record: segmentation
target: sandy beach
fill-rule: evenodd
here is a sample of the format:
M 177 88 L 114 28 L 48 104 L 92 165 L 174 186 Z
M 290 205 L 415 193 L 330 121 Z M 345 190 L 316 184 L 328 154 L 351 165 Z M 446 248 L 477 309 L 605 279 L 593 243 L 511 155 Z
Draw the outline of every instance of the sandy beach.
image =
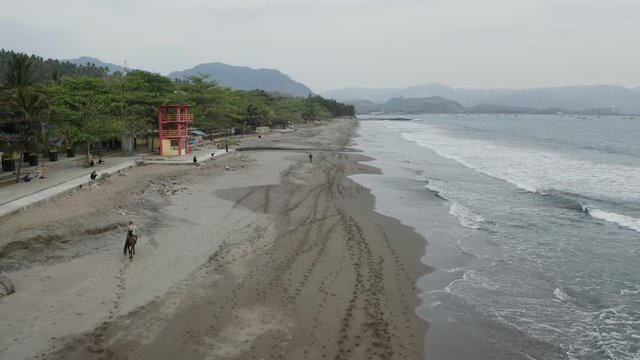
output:
M 0 273 L 15 283 L 16 293 L 0 298 L 0 359 L 423 359 L 426 323 L 414 314 L 419 302 L 416 279 L 430 270 L 420 262 L 426 243 L 414 230 L 373 211 L 374 199 L 367 189 L 346 177 L 358 173 L 374 173 L 379 170 L 362 164 L 367 158 L 347 148 L 358 122 L 352 119 L 336 119 L 322 126 L 311 126 L 293 131 L 243 139 L 242 146 L 248 149 L 212 159 L 201 166 L 140 166 L 55 200 L 1 220 Z M 123 257 L 122 249 L 127 221 L 135 221 L 141 233 L 134 260 Z

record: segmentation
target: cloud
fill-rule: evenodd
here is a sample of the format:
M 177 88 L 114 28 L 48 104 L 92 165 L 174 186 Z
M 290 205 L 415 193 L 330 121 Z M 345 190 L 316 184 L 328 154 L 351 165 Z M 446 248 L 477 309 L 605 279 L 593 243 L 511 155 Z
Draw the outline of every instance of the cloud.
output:
M 261 68 L 277 68 L 318 91 L 346 86 L 401 86 L 435 81 L 461 87 L 520 87 L 602 82 L 638 86 L 640 77 L 635 65 L 640 61 L 640 49 L 635 48 L 635 34 L 640 33 L 640 3 L 635 0 L 486 0 L 226 0 L 1 0 L 0 28 L 3 34 L 2 47 L 34 52 L 44 56 L 58 57 L 95 56 L 105 61 L 120 63 L 126 58 L 131 66 L 164 73 L 214 61 Z

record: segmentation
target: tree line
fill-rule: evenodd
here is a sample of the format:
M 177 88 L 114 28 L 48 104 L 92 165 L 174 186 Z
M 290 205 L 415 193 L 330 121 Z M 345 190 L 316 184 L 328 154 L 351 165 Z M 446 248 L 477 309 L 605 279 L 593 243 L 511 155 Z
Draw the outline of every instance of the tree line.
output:
M 222 132 L 233 127 L 249 131 L 259 126 L 282 127 L 292 124 L 355 114 L 355 107 L 317 96 L 300 98 L 271 93 L 260 90 L 244 91 L 221 87 L 203 76 L 191 77 L 185 80 L 173 81 L 159 74 L 138 70 L 121 73 L 109 74 L 106 68 L 78 65 L 1 50 L 0 55 L 0 151 L 7 153 L 18 153 L 21 158 L 25 152 L 38 154 L 46 150 L 53 150 L 61 140 L 66 148 L 82 147 L 88 157 L 91 143 L 115 139 L 121 140 L 124 152 L 132 151 L 133 139 L 157 128 L 156 108 L 160 105 L 171 104 L 187 104 L 194 115 L 193 127 L 208 132 Z M 18 161 L 17 182 L 22 161 Z
M 66 76 L 83 76 L 98 77 L 107 75 L 109 71 L 106 67 L 99 67 L 94 64 L 80 65 L 73 64 L 67 61 L 62 61 L 54 59 L 45 59 L 35 55 L 31 55 L 27 57 L 33 65 L 32 74 L 34 81 L 39 82 L 43 82 L 54 81 Z M 25 55 L 12 51 L 0 49 L 0 74 L 5 74 L 7 67 L 15 55 Z

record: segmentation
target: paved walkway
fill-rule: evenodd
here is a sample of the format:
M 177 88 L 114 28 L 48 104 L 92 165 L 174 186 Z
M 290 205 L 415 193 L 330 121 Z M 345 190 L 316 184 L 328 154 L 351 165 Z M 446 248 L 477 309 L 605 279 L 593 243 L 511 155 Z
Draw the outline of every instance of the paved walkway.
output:
M 194 150 L 192 154 L 173 158 L 165 158 L 156 156 L 148 157 L 104 157 L 105 163 L 95 167 L 83 167 L 77 163 L 83 158 L 64 158 L 57 162 L 46 162 L 47 177 L 43 179 L 34 179 L 29 182 L 9 183 L 0 187 L 0 218 L 48 200 L 80 186 L 87 184 L 91 181 L 89 175 L 95 169 L 99 177 L 104 173 L 112 174 L 124 169 L 136 166 L 139 161 L 149 164 L 184 165 L 192 165 L 194 155 L 200 164 L 215 157 L 225 154 L 225 149 L 199 148 Z M 25 169 L 33 175 L 37 167 L 32 167 Z

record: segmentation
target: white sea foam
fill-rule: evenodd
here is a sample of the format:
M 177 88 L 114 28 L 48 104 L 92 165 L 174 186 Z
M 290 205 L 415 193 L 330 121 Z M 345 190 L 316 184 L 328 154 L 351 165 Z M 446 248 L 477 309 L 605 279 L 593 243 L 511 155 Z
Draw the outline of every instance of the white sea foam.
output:
M 463 274 L 462 278 L 456 279 L 454 280 L 445 287 L 444 290 L 449 293 L 453 292 L 452 291 L 452 288 L 459 282 L 466 282 L 469 278 L 473 276 L 472 273 L 474 271 L 467 271 Z
M 474 229 L 479 229 L 481 224 L 484 220 L 480 215 L 475 214 L 470 210 L 464 206 L 456 202 L 453 202 L 450 207 L 449 213 L 457 218 L 463 226 Z
M 581 206 L 583 212 L 584 212 L 588 213 L 589 211 L 589 207 L 585 204 L 581 202 L 579 202 Z
M 631 229 L 637 232 L 640 232 L 640 219 L 627 216 L 608 211 L 592 208 L 586 207 L 586 209 L 591 216 Z
M 554 296 L 558 299 L 563 302 L 569 302 L 571 299 L 571 297 L 565 292 L 560 288 L 556 288 L 553 292 Z
M 474 310 L 468 313 L 469 318 L 479 313 L 524 332 L 532 338 L 548 342 L 564 349 L 569 359 L 599 358 L 636 359 L 638 334 L 637 279 L 633 274 L 623 262 L 616 264 L 604 257 L 599 264 L 589 264 L 587 259 L 606 242 L 586 243 L 580 238 L 559 238 L 565 242 L 532 241 L 526 236 L 500 236 L 519 229 L 508 227 L 500 230 L 494 240 L 492 232 L 464 231 L 469 237 L 455 236 L 462 253 L 473 255 L 464 266 L 441 269 L 448 273 L 463 272 L 462 277 L 451 281 L 444 289 L 426 292 L 433 300 L 442 301 L 445 312 L 458 301 L 470 303 Z M 633 203 L 640 201 L 640 167 L 600 163 L 609 157 L 596 156 L 587 160 L 577 155 L 581 151 L 563 153 L 538 148 L 454 137 L 453 133 L 423 121 L 384 124 L 405 139 L 474 170 L 512 184 L 521 189 L 548 195 L 569 210 L 582 210 L 594 217 L 639 231 L 640 220 L 623 214 L 636 210 Z M 447 199 L 451 214 L 465 220 L 474 219 L 472 209 L 482 210 L 483 203 L 476 205 L 474 195 L 485 194 L 472 192 L 481 188 L 459 186 L 480 177 L 454 165 L 452 174 L 462 177 L 449 177 L 450 162 L 438 159 L 424 168 L 429 181 L 427 187 Z M 479 241 L 485 237 L 499 242 L 498 249 L 504 253 L 504 261 L 495 266 L 494 257 L 479 257 Z M 492 231 L 492 214 L 488 212 L 486 221 L 474 224 Z M 577 230 L 586 216 L 578 214 L 579 222 L 573 224 Z M 624 289 L 619 288 L 620 284 L 608 279 L 624 280 Z M 523 196 L 523 199 L 539 201 L 540 197 Z M 611 308 L 601 311 L 601 304 L 610 304 Z M 432 159 L 431 151 L 425 151 L 425 158 Z M 562 218 L 550 226 L 563 225 Z M 502 191 L 506 183 L 495 186 Z M 522 227 L 523 234 L 527 235 L 528 227 Z M 530 224 L 535 226 L 537 218 L 532 218 Z M 599 228 L 606 234 L 610 229 Z M 490 261 L 492 266 L 482 267 Z M 496 181 L 486 181 L 494 186 Z
M 640 289 L 636 290 L 628 290 L 624 289 L 620 291 L 620 296 L 631 295 L 635 295 L 640 294 Z
M 567 155 L 536 149 L 506 146 L 485 141 L 452 137 L 445 131 L 435 126 L 419 123 L 389 124 L 402 134 L 404 138 L 419 145 L 433 150 L 443 157 L 451 159 L 477 171 L 508 182 L 525 191 L 545 193 L 549 190 L 561 191 L 594 198 L 630 201 L 640 201 L 640 167 L 606 164 L 571 158 Z M 581 203 L 584 211 L 597 218 L 640 232 L 640 219 L 635 218 L 613 212 L 588 207 Z M 478 224 L 473 217 L 457 205 L 452 205 L 450 214 L 457 215 L 463 225 L 478 229 Z
M 498 144 L 480 140 L 457 138 L 435 126 L 416 123 L 407 123 L 400 125 L 386 125 L 396 127 L 396 131 L 401 131 L 404 138 L 417 144 L 431 149 L 443 157 L 451 159 L 477 171 L 508 182 L 526 191 L 534 192 L 553 189 L 560 191 L 570 192 L 592 197 L 623 200 L 640 201 L 640 168 L 631 166 L 597 163 L 580 159 L 575 159 L 563 154 L 536 149 Z
M 437 196 L 441 197 L 442 198 L 447 199 L 446 194 L 444 194 L 444 189 L 440 186 L 434 181 L 431 181 L 424 187 L 432 191 L 437 194 Z

